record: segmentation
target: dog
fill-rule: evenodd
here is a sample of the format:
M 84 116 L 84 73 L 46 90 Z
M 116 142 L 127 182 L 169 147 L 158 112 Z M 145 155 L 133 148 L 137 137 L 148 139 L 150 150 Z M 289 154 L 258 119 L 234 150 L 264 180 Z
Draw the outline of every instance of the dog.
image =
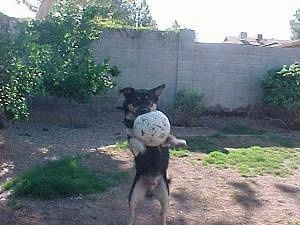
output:
M 165 86 L 164 84 L 152 89 L 137 89 L 130 87 L 123 88 L 120 92 L 124 97 L 123 106 L 118 108 L 123 110 L 125 113 L 124 125 L 125 124 L 127 136 L 128 136 L 129 148 L 134 157 L 136 169 L 136 173 L 129 194 L 129 216 L 128 225 L 133 225 L 135 216 L 135 209 L 138 203 L 146 197 L 148 196 L 152 196 L 158 200 L 161 206 L 160 219 L 160 225 L 166 225 L 166 213 L 169 203 L 169 184 L 170 180 L 167 177 L 167 172 L 169 161 L 169 146 L 186 146 L 186 140 L 178 139 L 174 135 L 169 135 L 166 141 L 163 145 L 155 147 L 145 146 L 144 143 L 136 138 L 133 133 L 133 127 L 135 119 L 140 115 L 157 110 L 159 98 Z

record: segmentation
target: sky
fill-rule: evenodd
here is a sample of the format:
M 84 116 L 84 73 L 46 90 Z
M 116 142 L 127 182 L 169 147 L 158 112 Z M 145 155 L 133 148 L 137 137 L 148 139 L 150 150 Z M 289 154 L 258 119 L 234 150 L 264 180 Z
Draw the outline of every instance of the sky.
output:
M 176 19 L 183 28 L 194 29 L 197 35 L 197 40 L 201 42 L 214 42 L 218 43 L 223 41 L 226 36 L 239 36 L 240 32 L 247 32 L 248 37 L 254 37 L 258 34 L 263 34 L 263 38 L 271 38 L 289 40 L 291 34 L 289 21 L 292 19 L 295 12 L 300 6 L 300 0 L 251 0 L 247 1 L 239 0 L 147 0 L 153 18 L 158 25 L 159 29 L 165 29 L 170 27 Z M 0 0 L 0 11 L 10 16 L 17 17 L 34 17 L 34 14 L 28 10 L 25 6 L 16 4 L 16 0 Z

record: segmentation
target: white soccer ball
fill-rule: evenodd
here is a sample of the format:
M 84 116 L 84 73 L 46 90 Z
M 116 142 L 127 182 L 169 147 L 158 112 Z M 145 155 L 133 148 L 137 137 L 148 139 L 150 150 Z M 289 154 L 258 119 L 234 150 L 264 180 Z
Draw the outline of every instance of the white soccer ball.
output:
M 140 140 L 147 146 L 158 146 L 164 143 L 169 135 L 170 133 L 170 123 L 168 117 L 163 113 L 157 110 L 156 111 L 150 112 L 139 116 L 135 119 L 133 131 L 134 131 L 134 135 Z

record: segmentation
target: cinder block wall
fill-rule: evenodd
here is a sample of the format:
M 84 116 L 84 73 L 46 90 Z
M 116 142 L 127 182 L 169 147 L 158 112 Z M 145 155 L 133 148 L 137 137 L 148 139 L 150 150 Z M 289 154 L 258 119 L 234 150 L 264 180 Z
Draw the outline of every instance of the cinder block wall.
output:
M 195 43 L 193 50 L 194 54 L 193 63 L 191 70 L 192 77 L 180 76 L 182 78 L 180 88 L 189 87 L 198 92 L 204 94 L 205 103 L 209 106 L 214 106 L 218 104 L 229 109 L 234 109 L 240 107 L 245 107 L 249 105 L 260 101 L 261 97 L 261 83 L 268 70 L 280 67 L 285 64 L 290 64 L 300 59 L 300 50 L 296 49 L 275 48 L 263 47 L 247 46 L 232 44 L 205 44 Z
M 246 46 L 231 44 L 217 44 L 199 43 L 195 42 L 195 35 L 194 31 L 188 30 L 182 30 L 178 33 L 173 32 L 151 31 L 113 30 L 105 30 L 102 34 L 102 39 L 92 44 L 97 62 L 100 63 L 103 59 L 108 57 L 112 65 L 117 65 L 121 71 L 121 76 L 115 79 L 119 86 L 114 90 L 110 91 L 107 95 L 109 105 L 119 105 L 122 99 L 117 90 L 124 87 L 129 86 L 140 88 L 151 88 L 164 83 L 168 86 L 162 96 L 161 103 L 163 108 L 170 109 L 173 104 L 176 92 L 184 88 L 191 89 L 203 95 L 206 106 L 214 106 L 219 105 L 225 108 L 234 109 L 258 102 L 261 97 L 261 81 L 269 69 L 292 63 L 300 59 L 300 50 L 296 49 L 292 49 Z
M 93 44 L 94 54 L 98 63 L 101 63 L 103 59 L 108 57 L 111 64 L 117 66 L 121 71 L 121 75 L 116 80 L 118 85 L 116 89 L 107 94 L 111 100 L 110 103 L 120 103 L 122 98 L 117 91 L 122 88 L 129 86 L 140 88 L 152 88 L 161 84 L 165 83 L 167 87 L 164 92 L 161 99 L 161 104 L 165 107 L 171 105 L 175 95 L 176 90 L 178 62 L 178 33 L 173 32 L 147 31 L 117 30 L 105 30 L 102 34 L 101 39 Z

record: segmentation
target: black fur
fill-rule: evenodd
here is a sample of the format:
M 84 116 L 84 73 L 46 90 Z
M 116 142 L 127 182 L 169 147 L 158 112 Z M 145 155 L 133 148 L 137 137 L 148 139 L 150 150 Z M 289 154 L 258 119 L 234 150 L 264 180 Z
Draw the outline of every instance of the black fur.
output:
M 136 158 L 135 156 L 136 174 L 134 180 L 132 184 L 129 196 L 129 203 L 130 201 L 133 189 L 136 183 L 140 178 L 142 176 L 152 176 L 163 175 L 164 183 L 165 181 L 169 194 L 169 179 L 167 179 L 167 170 L 169 162 L 169 149 L 166 147 L 163 148 L 159 147 L 153 147 L 147 146 L 146 152 L 143 154 L 139 154 Z
M 137 199 L 140 192 L 142 197 L 155 196 L 160 202 L 162 207 L 161 220 L 161 225 L 165 225 L 165 214 L 168 206 L 169 198 L 169 181 L 167 177 L 167 172 L 169 161 L 169 151 L 168 147 L 158 146 L 157 147 L 143 146 L 143 151 L 134 151 L 133 146 L 129 145 L 133 148 L 130 148 L 134 156 L 136 172 L 129 194 L 129 207 L 130 211 L 129 216 L 129 225 L 133 225 L 134 215 L 134 211 L 137 203 Z M 125 98 L 122 107 L 117 107 L 125 112 L 124 124 L 127 129 L 128 141 L 138 140 L 133 136 L 133 128 L 134 122 L 137 116 L 142 114 L 156 110 L 160 95 L 165 86 L 164 84 L 150 90 L 142 89 L 136 89 L 129 87 L 120 90 L 120 92 Z M 138 192 L 142 186 L 142 191 Z

